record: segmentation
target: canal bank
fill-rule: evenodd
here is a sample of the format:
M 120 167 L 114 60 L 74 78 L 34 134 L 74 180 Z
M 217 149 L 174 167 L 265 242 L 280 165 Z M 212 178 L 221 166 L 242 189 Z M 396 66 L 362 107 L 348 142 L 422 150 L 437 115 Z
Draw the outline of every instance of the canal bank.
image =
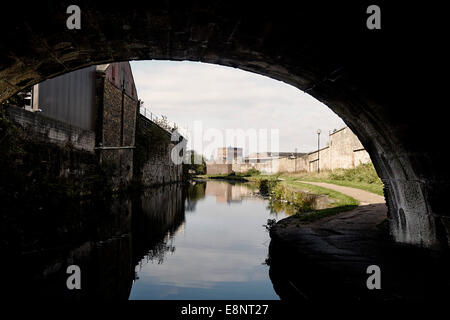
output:
M 271 207 L 275 210 L 285 210 L 289 215 L 298 214 L 300 221 L 304 222 L 313 221 L 354 209 L 361 203 L 358 200 L 335 189 L 333 185 L 329 184 L 330 188 L 316 184 L 298 180 L 288 175 L 280 177 L 279 175 L 262 175 L 257 171 L 250 171 L 246 173 L 233 173 L 225 175 L 203 175 L 197 176 L 197 179 L 204 181 L 213 180 L 246 183 L 258 189 L 260 195 L 268 200 Z
M 449 265 L 448 257 L 435 257 L 432 251 L 394 244 L 389 236 L 385 203 L 383 197 L 353 188 L 315 182 L 309 183 L 330 188 L 354 197 L 360 201 L 361 205 L 352 210 L 305 224 L 297 214 L 279 221 L 270 230 L 271 241 L 269 251 L 270 276 L 277 294 L 284 300 L 323 301 L 385 301 L 427 299 L 439 299 L 439 294 L 448 289 L 449 278 L 445 271 Z M 366 269 L 372 265 L 379 266 L 381 271 L 381 290 L 369 290 L 366 283 L 369 276 Z

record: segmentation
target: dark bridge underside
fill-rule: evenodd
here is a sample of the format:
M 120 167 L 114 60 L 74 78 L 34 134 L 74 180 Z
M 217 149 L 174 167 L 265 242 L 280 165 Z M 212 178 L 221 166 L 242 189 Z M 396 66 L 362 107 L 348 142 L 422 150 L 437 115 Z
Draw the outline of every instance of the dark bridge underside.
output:
M 24 4 L 17 1 L 12 8 L 2 8 L 0 15 L 0 102 L 26 87 L 57 75 L 90 65 L 116 61 L 154 59 L 199 61 L 240 68 L 286 82 L 310 94 L 326 104 L 341 117 L 358 136 L 369 153 L 386 187 L 392 234 L 397 241 L 430 247 L 446 246 L 449 238 L 450 221 L 446 198 L 449 184 L 449 174 L 443 151 L 447 120 L 441 111 L 443 106 L 437 97 L 438 85 L 431 75 L 431 70 L 438 70 L 439 62 L 444 53 L 435 39 L 444 33 L 436 24 L 445 19 L 435 16 L 442 10 L 436 7 L 414 7 L 410 4 L 396 7 L 378 1 L 382 14 L 382 30 L 370 30 L 366 29 L 366 8 L 372 2 L 328 4 L 317 2 L 298 1 L 295 8 L 286 2 L 274 1 L 267 5 L 257 2 L 231 1 L 147 1 L 143 4 L 130 0 L 120 3 L 106 2 L 78 1 L 82 15 L 81 30 L 67 30 L 66 25 L 66 9 L 70 2 L 37 2 Z

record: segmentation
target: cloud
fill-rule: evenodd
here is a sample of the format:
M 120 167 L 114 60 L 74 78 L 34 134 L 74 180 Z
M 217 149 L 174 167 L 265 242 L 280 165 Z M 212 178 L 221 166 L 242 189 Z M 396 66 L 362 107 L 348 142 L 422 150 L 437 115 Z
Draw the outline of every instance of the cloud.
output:
M 344 122 L 326 106 L 312 97 L 293 87 L 282 82 L 242 70 L 216 65 L 192 62 L 150 61 L 131 62 L 139 97 L 144 101 L 144 105 L 154 113 L 165 115 L 172 121 L 182 126 L 192 128 L 194 121 L 202 120 L 204 128 L 212 128 L 223 129 L 231 128 L 280 129 L 280 151 L 311 151 L 317 148 L 316 128 L 321 128 L 324 133 L 345 126 Z M 327 139 L 323 134 L 322 145 L 326 145 Z

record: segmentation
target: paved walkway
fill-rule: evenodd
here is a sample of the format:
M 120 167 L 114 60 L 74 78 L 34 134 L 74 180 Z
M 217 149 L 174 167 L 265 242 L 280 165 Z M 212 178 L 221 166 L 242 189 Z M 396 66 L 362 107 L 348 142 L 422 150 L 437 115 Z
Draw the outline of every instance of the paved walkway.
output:
M 360 231 L 373 229 L 387 218 L 387 209 L 384 197 L 370 192 L 359 189 L 320 182 L 308 182 L 302 181 L 302 183 L 310 184 L 334 190 L 358 200 L 360 202 L 360 206 L 350 211 L 344 212 L 340 214 L 315 221 L 305 226 L 306 227 L 333 229 L 349 229 L 360 230 Z
M 381 203 L 385 203 L 384 197 L 367 191 L 350 187 L 342 186 L 337 185 L 328 183 L 321 182 L 317 182 L 301 181 L 303 183 L 310 184 L 326 188 L 337 191 L 341 193 L 349 196 L 359 201 L 361 205 Z

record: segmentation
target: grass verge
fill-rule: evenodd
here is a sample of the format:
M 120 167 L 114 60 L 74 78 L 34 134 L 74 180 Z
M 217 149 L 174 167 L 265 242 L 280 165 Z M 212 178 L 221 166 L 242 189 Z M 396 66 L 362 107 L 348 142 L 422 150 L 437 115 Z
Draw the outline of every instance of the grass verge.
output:
M 321 179 L 317 178 L 309 178 L 301 179 L 300 177 L 299 181 L 321 182 L 333 184 L 341 186 L 345 186 L 363 190 L 379 195 L 384 196 L 383 185 L 374 184 L 370 184 L 362 182 L 358 182 L 342 180 Z
M 300 191 L 301 190 L 305 190 L 312 193 L 320 195 L 326 195 L 330 199 L 334 200 L 333 207 L 319 210 L 315 210 L 310 213 L 304 214 L 299 214 L 298 219 L 303 222 L 311 222 L 343 212 L 351 210 L 359 206 L 359 201 L 349 196 L 343 194 L 339 192 L 322 187 L 313 185 L 306 184 L 296 180 L 286 180 L 284 181 L 280 182 Z
M 337 185 L 350 187 L 359 189 L 374 193 L 382 196 L 384 195 L 383 188 L 383 184 L 376 171 L 372 163 L 364 163 L 354 168 L 344 169 L 337 169 L 333 171 L 323 171 L 319 173 L 315 172 L 290 173 L 281 175 L 282 178 L 304 181 L 329 183 Z

